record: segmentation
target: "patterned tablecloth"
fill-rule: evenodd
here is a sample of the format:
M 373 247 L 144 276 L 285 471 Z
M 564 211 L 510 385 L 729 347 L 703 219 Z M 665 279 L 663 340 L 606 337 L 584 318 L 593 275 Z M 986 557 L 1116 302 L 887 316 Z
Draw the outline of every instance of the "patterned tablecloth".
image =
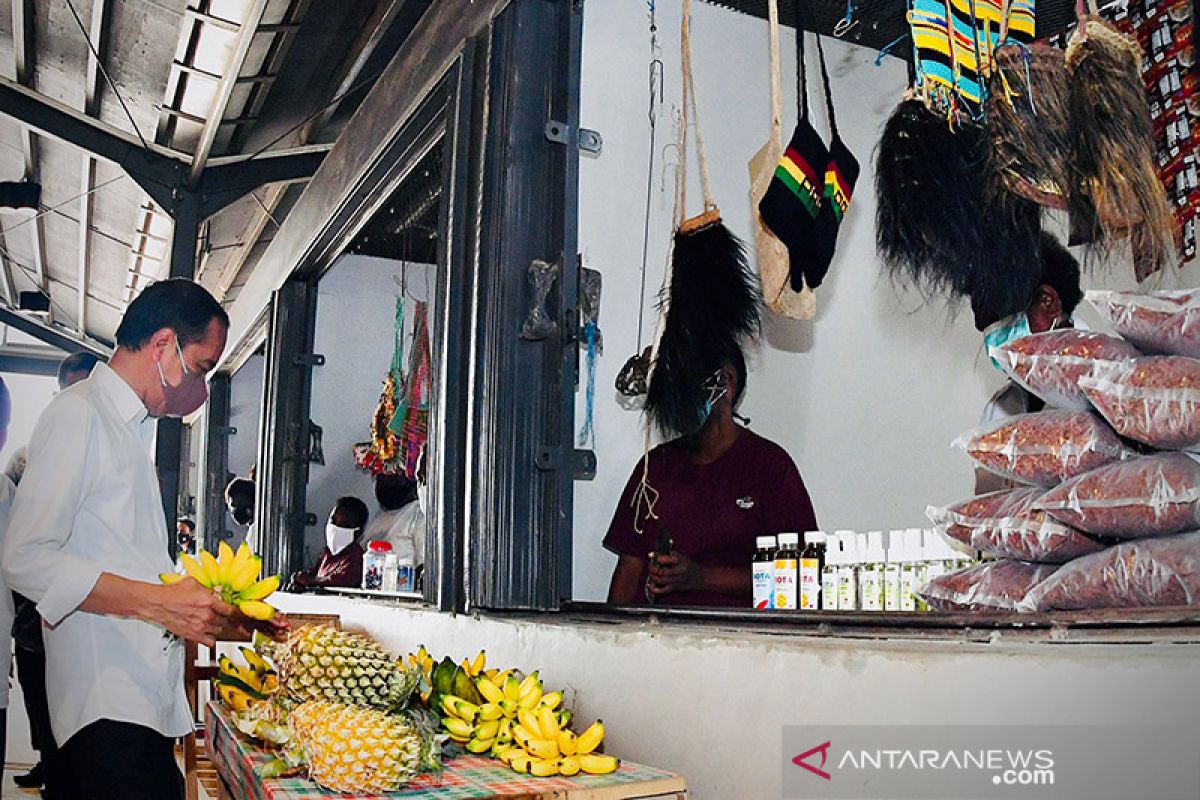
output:
M 386 798 L 410 798 L 424 800 L 459 800 L 465 798 L 514 798 L 568 800 L 619 800 L 623 798 L 686 797 L 686 783 L 683 777 L 673 773 L 626 761 L 612 775 L 534 778 L 517 774 L 501 763 L 488 758 L 469 756 L 450 761 L 440 778 L 422 776 L 400 792 L 388 794 Z M 349 797 L 324 790 L 308 779 L 298 777 L 264 780 L 258 776 L 258 768 L 270 759 L 270 755 L 238 731 L 223 707 L 211 701 L 207 709 L 206 750 L 220 776 L 235 797 L 250 800 L 289 800 L 322 796 Z

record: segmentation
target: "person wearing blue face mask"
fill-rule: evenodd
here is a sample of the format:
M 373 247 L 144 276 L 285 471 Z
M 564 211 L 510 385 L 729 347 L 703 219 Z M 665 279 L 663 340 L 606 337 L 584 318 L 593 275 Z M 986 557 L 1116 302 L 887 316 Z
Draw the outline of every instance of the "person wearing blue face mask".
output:
M 737 411 L 747 379 L 744 355 L 735 349 L 720 369 L 705 381 L 707 416 L 700 430 L 656 447 L 647 460 L 633 469 L 602 544 L 618 558 L 610 583 L 608 602 L 614 605 L 729 606 L 751 608 L 752 597 L 750 565 L 758 535 L 817 530 L 813 506 L 796 464 L 784 448 L 746 428 Z M 653 508 L 635 501 L 645 471 L 654 493 Z
M 1039 245 L 1039 256 L 1042 266 L 1041 282 L 1027 306 L 1013 313 L 1011 309 L 988 309 L 972 300 L 975 327 L 983 334 L 985 348 L 991 349 L 1035 333 L 1076 326 L 1072 315 L 1084 296 L 1080 284 L 1080 269 L 1077 260 L 1049 233 L 1043 231 Z M 994 394 L 984 408 L 980 423 L 987 424 L 1009 417 L 1043 410 L 1044 402 L 1013 381 L 1009 381 L 1004 387 Z M 976 494 L 1008 488 L 1009 484 L 995 475 L 979 470 L 976 479 Z

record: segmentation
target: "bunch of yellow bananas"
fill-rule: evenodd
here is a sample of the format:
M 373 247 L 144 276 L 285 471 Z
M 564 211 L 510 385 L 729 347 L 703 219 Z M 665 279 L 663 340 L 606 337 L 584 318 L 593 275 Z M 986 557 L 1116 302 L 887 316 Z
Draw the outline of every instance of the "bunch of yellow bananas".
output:
M 197 559 L 185 553 L 181 555 L 181 561 L 188 575 L 206 587 L 220 590 L 223 601 L 238 608 L 245 616 L 259 620 L 271 619 L 275 613 L 275 608 L 262 601 L 280 586 L 280 576 L 276 575 L 258 580 L 261 569 L 261 558 L 253 554 L 247 544 L 243 543 L 236 552 L 225 542 L 220 542 L 217 557 L 202 549 Z M 169 585 L 182 580 L 185 576 L 174 573 L 165 573 L 159 576 L 162 582 Z
M 607 774 L 616 770 L 620 763 L 616 757 L 594 752 L 603 742 L 605 731 L 602 721 L 596 721 L 578 736 L 559 722 L 557 716 L 542 707 L 536 715 L 521 711 L 520 720 L 513 728 L 514 745 L 502 751 L 499 757 L 511 766 L 515 771 L 541 777 L 561 774 L 567 777 L 583 772 L 589 774 Z
M 454 694 L 441 695 L 439 711 L 445 715 L 442 720 L 451 740 L 463 745 L 471 753 L 490 756 L 505 761 L 516 771 L 541 777 L 560 774 L 570 776 L 578 773 L 603 774 L 614 771 L 619 765 L 618 759 L 594 753 L 603 740 L 604 730 L 602 723 L 595 724 L 578 737 L 568 729 L 571 713 L 559 708 L 563 700 L 562 691 L 546 692 L 537 672 L 521 679 L 514 671 L 484 670 L 481 662 L 473 683 L 484 703 L 476 704 Z
M 218 695 L 224 704 L 234 713 L 243 713 L 264 702 L 279 688 L 278 676 L 270 664 L 252 649 L 244 646 L 239 648 L 247 663 L 246 665 L 238 664 L 226 655 L 221 655 L 218 660 L 219 671 L 215 681 Z

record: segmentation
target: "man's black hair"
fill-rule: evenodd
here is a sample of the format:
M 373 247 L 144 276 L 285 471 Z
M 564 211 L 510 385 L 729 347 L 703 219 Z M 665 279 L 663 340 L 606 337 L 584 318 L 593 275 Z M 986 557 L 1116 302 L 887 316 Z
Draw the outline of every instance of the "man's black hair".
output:
M 253 506 L 255 498 L 255 484 L 246 478 L 240 477 L 234 477 L 227 485 L 225 491 L 225 498 L 227 503 L 233 506 Z
M 184 278 L 173 278 L 154 283 L 143 290 L 128 307 L 116 332 L 117 344 L 130 350 L 140 350 L 158 330 L 169 327 L 176 333 L 180 347 L 203 340 L 210 323 L 216 318 L 225 329 L 230 325 L 228 315 L 214 297 L 203 286 Z
M 335 508 L 335 512 L 341 509 L 344 520 L 348 527 L 359 529 L 365 526 L 369 517 L 369 512 L 365 503 L 357 497 L 347 496 L 338 499 Z
M 375 477 L 374 488 L 376 500 L 383 509 L 389 511 L 401 508 L 416 500 L 417 483 L 401 473 L 391 474 L 381 473 Z
M 181 523 L 186 526 L 189 531 L 194 534 L 196 529 L 196 525 L 193 519 L 184 517 L 177 520 L 177 524 Z
M 1041 284 L 1052 286 L 1058 295 L 1064 313 L 1069 316 L 1074 312 L 1084 295 L 1080 285 L 1080 268 L 1078 262 L 1062 244 L 1050 233 L 1042 231 L 1039 243 L 1039 254 L 1042 264 Z
M 76 352 L 66 357 L 60 362 L 57 373 L 57 380 L 60 390 L 66 388 L 68 374 L 73 373 L 83 372 L 89 374 L 99 361 L 99 357 L 89 352 Z

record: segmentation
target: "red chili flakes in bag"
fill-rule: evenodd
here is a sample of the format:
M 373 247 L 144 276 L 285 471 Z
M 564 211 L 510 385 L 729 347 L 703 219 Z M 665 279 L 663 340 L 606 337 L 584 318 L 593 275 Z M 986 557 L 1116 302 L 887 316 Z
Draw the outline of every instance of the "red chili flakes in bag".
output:
M 1104 546 L 1035 508 L 1044 491 L 1036 486 L 985 494 L 943 509 L 931 507 L 927 510 L 928 517 L 943 534 L 974 549 L 998 556 L 1025 561 L 1049 563 L 1063 563 L 1083 555 L 1099 551 Z
M 1181 453 L 1163 453 L 1107 465 L 1066 482 L 1044 494 L 1034 505 L 1067 525 L 1096 536 L 1126 539 L 1161 536 L 1193 530 L 1200 526 L 1200 462 L 1190 455 Z
M 931 609 L 942 611 L 1016 611 L 1030 591 L 1061 568 L 1057 565 L 1037 564 L 1011 560 L 1001 560 L 986 563 L 936 577 L 919 590 L 918 594 L 928 603 Z
M 1026 336 L 993 349 L 990 354 L 1015 381 L 1053 407 L 1066 409 L 1087 410 L 1090 404 L 1078 384 L 1080 378 L 1090 373 L 1096 362 L 1122 362 L 1140 356 L 1139 351 L 1131 344 L 1122 339 L 1097 332 L 1067 329 L 1050 331 Z
M 1024 483 L 1052 487 L 1067 479 L 1116 460 L 1131 457 L 1132 453 L 1102 420 L 1090 412 L 1054 410 L 1011 417 L 964 435 L 954 444 L 963 449 L 984 468 L 1001 476 Z
M 1148 356 L 1120 364 L 1097 364 L 1091 375 L 1080 379 L 1080 385 L 1091 402 L 1110 424 L 1122 435 L 1159 449 L 1200 450 L 1200 360 L 1179 356 Z
M 1147 539 L 1120 544 L 1103 552 L 1083 557 L 1064 566 L 1029 593 L 1021 605 L 1021 609 L 1034 611 L 1181 606 L 1200 606 L 1200 531 L 1175 536 Z
M 1145 352 L 1171 354 L 1200 358 L 1200 288 L 1178 291 L 1165 291 L 1148 294 L 1095 290 L 1087 292 L 1087 298 L 1100 314 L 1110 322 L 1119 333 Z

